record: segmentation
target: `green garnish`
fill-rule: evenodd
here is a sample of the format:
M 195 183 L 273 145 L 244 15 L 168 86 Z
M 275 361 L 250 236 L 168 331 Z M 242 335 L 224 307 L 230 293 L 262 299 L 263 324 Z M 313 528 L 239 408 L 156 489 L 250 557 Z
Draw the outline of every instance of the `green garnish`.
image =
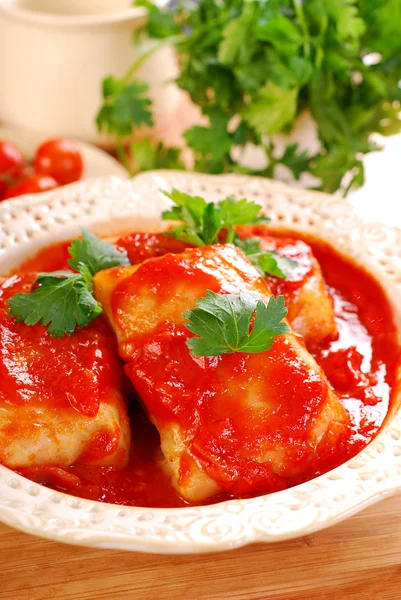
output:
M 141 172 L 149 170 L 160 169 L 168 169 L 183 170 L 185 167 L 181 157 L 181 151 L 177 148 L 165 146 L 162 142 L 153 142 L 147 138 L 143 138 L 132 143 L 130 149 L 130 153 L 137 171 Z
M 190 127 L 183 135 L 193 153 L 195 170 L 208 173 L 244 172 L 273 178 L 282 176 L 283 168 L 298 180 L 304 172 L 311 176 L 309 185 L 330 192 L 341 190 L 344 195 L 364 182 L 363 155 L 379 148 L 372 138 L 372 133 L 391 135 L 400 132 L 401 72 L 401 0 L 199 0 L 195 2 L 174 2 L 160 7 L 148 0 L 138 0 L 137 5 L 145 7 L 148 13 L 142 32 L 136 28 L 135 34 L 149 37 L 141 55 L 121 79 L 109 78 L 104 83 L 102 108 L 98 118 L 98 125 L 119 136 L 132 133 L 132 129 L 150 121 L 150 104 L 146 104 L 146 90 L 136 78 L 140 67 L 152 53 L 164 46 L 174 46 L 178 57 L 179 71 L 177 85 L 187 93 L 204 117 L 206 125 Z M 311 115 L 321 147 L 308 153 L 297 144 L 289 143 L 281 149 L 275 134 L 291 132 L 297 118 Z M 141 160 L 147 169 L 159 166 L 158 153 L 163 152 L 165 167 L 176 168 L 179 149 L 169 153 L 165 148 L 150 144 L 141 148 Z M 245 167 L 241 158 L 248 144 L 258 147 L 258 155 L 266 157 L 259 169 Z M 129 168 L 133 166 L 129 158 L 126 162 Z M 136 160 L 134 172 L 140 169 Z
M 182 224 L 175 227 L 169 233 L 175 238 L 192 244 L 196 246 L 202 246 L 217 243 L 221 232 L 225 231 L 225 241 L 236 245 L 242 250 L 263 276 L 269 274 L 281 278 L 285 278 L 289 276 L 293 268 L 297 265 L 296 261 L 281 256 L 275 251 L 262 251 L 260 244 L 261 239 L 256 237 L 241 240 L 234 230 L 234 225 L 247 225 L 270 222 L 268 218 L 260 216 L 261 206 L 256 203 L 245 199 L 237 200 L 233 197 L 229 197 L 216 204 L 211 202 L 207 203 L 202 197 L 189 195 L 173 189 L 171 193 L 164 192 L 175 204 L 172 209 L 163 213 L 163 219 L 182 221 Z
M 170 233 L 176 238 L 197 246 L 210 245 L 219 241 L 219 234 L 222 230 L 227 229 L 226 243 L 232 242 L 234 238 L 234 225 L 248 224 L 267 223 L 269 219 L 259 216 L 262 207 L 254 202 L 243 199 L 237 201 L 232 196 L 222 200 L 217 205 L 212 202 L 207 203 L 202 197 L 188 195 L 173 188 L 172 193 L 162 192 L 175 203 L 171 210 L 163 212 L 162 219 L 183 221 L 182 225 L 174 227 Z
M 276 250 L 261 250 L 261 238 L 256 237 L 241 239 L 235 235 L 234 242 L 244 253 L 257 270 L 264 276 L 267 274 L 283 279 L 290 277 L 293 270 L 299 264 L 295 260 L 282 256 Z
M 82 227 L 82 239 L 77 239 L 73 240 L 68 251 L 71 257 L 68 263 L 74 270 L 79 270 L 79 264 L 85 264 L 92 276 L 99 271 L 111 268 L 115 266 L 129 266 L 130 262 L 127 253 L 118 251 L 112 243 L 104 241 L 87 229 Z
M 76 274 L 63 271 L 59 271 L 48 274 L 39 273 L 34 283 L 38 285 L 31 293 L 19 293 L 9 299 L 8 306 L 10 312 L 19 322 L 23 322 L 29 326 L 39 323 L 48 327 L 48 333 L 54 337 L 62 337 L 73 332 L 76 327 L 85 327 L 94 319 L 103 312 L 101 305 L 94 297 L 91 277 L 88 272 L 86 276 L 81 273 Z
M 198 299 L 194 307 L 183 314 L 187 321 L 184 326 L 198 337 L 188 339 L 186 343 L 193 355 L 198 356 L 212 356 L 237 352 L 246 353 L 259 353 L 271 349 L 275 338 L 279 335 L 288 333 L 290 329 L 283 320 L 287 314 L 283 295 L 276 298 L 271 296 L 267 305 L 259 294 L 244 292 L 238 295 L 234 294 L 217 294 L 207 289 L 205 297 Z M 251 328 L 253 316 L 254 320 Z
M 129 135 L 132 130 L 132 126 L 153 125 L 152 115 L 149 109 L 151 105 L 151 101 L 147 96 L 148 86 L 142 82 L 134 81 L 130 83 L 125 80 L 113 76 L 109 76 L 104 79 L 102 87 L 102 92 L 104 104 L 97 117 L 96 121 L 99 131 L 105 130 L 110 133 L 113 132 L 120 136 Z
M 82 239 L 73 240 L 69 250 L 71 257 L 68 264 L 79 273 L 71 273 L 67 271 L 58 271 L 50 273 L 39 273 L 34 281 L 32 291 L 28 293 L 20 293 L 15 295 L 8 300 L 8 307 L 12 316 L 16 317 L 17 322 L 23 322 L 30 327 L 39 323 L 48 327 L 48 333 L 54 337 L 62 337 L 73 332 L 78 327 L 85 327 L 93 320 L 103 312 L 102 306 L 95 298 L 93 294 L 93 276 L 96 272 L 119 265 L 126 266 L 130 264 L 128 256 L 125 252 L 118 252 L 112 244 L 103 241 L 87 229 L 82 228 Z

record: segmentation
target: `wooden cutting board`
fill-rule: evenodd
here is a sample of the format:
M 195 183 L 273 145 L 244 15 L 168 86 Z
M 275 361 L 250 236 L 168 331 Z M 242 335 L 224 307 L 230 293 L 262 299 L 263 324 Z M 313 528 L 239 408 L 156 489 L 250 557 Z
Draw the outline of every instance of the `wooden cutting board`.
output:
M 193 556 L 163 556 L 99 550 L 69 546 L 35 538 L 0 525 L 0 599 L 5 600 L 275 600 L 394 600 L 401 598 L 401 498 L 391 498 L 328 530 L 293 541 L 271 545 L 260 544 L 225 553 Z

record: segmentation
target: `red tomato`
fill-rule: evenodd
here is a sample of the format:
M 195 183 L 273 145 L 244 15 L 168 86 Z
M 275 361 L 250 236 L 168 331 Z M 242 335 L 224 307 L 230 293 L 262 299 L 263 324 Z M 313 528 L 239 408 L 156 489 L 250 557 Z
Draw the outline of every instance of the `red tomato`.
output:
M 37 173 L 48 175 L 56 180 L 60 185 L 64 185 L 79 180 L 83 171 L 83 161 L 79 150 L 76 144 L 68 139 L 58 138 L 45 141 L 37 150 L 34 160 L 34 168 Z
M 14 144 L 0 140 L 0 198 L 3 196 L 11 180 L 17 178 L 22 174 L 25 164 L 24 158 L 21 152 Z
M 17 183 L 8 187 L 4 195 L 4 199 L 10 198 L 26 194 L 32 194 L 42 192 L 56 188 L 58 185 L 57 181 L 53 178 L 45 175 L 35 174 L 29 176 Z
M 0 179 L 0 200 L 2 200 L 6 191 L 8 186 L 7 182 Z

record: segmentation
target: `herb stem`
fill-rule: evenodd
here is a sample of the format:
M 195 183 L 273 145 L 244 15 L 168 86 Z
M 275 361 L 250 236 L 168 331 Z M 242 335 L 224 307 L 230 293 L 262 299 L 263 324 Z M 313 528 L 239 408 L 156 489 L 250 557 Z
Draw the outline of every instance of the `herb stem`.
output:
M 264 170 L 265 176 L 269 178 L 273 178 L 274 176 L 274 171 L 275 167 L 278 163 L 278 161 L 274 158 L 273 154 L 274 148 L 273 144 L 270 142 L 269 144 L 264 146 L 264 149 L 267 161 L 267 165 L 265 169 Z
M 129 160 L 129 156 L 122 143 L 121 138 L 122 137 L 118 136 L 116 138 L 116 149 L 117 155 L 120 161 L 128 172 L 131 177 L 133 177 L 135 173 L 131 165 Z
M 294 8 L 300 24 L 304 37 L 304 43 L 303 45 L 305 56 L 308 60 L 310 57 L 310 38 L 308 29 L 303 9 L 302 4 L 302 0 L 294 0 Z
M 228 243 L 232 244 L 234 241 L 235 235 L 235 231 L 233 227 L 231 226 L 228 231 L 226 237 L 226 243 Z
M 170 45 L 174 45 L 186 39 L 186 35 L 180 33 L 180 35 L 168 37 L 161 40 L 159 42 L 152 45 L 145 51 L 141 53 L 131 66 L 122 79 L 123 86 L 131 82 L 132 78 L 134 77 L 141 66 L 146 62 L 148 58 L 156 52 L 160 50 L 164 47 Z

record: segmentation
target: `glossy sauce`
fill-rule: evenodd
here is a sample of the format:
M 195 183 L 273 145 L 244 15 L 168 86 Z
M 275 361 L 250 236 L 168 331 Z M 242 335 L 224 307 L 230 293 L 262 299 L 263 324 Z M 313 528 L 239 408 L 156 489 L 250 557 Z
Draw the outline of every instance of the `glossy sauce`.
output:
M 167 253 L 179 253 L 184 251 L 189 245 L 174 238 L 155 233 L 148 233 L 138 232 L 122 236 L 115 244 L 118 249 L 127 251 L 131 264 L 137 264 L 151 257 L 161 256 Z
M 38 251 L 34 256 L 27 259 L 17 268 L 13 270 L 13 273 L 33 273 L 42 271 L 49 272 L 60 270 L 71 270 L 68 264 L 68 260 L 72 257 L 69 254 L 68 249 L 71 244 L 70 240 L 54 243 Z
M 339 334 L 337 339 L 321 343 L 312 353 L 316 360 L 321 365 L 349 415 L 351 426 L 346 443 L 342 441 L 336 449 L 335 461 L 327 468 L 340 464 L 361 450 L 379 430 L 388 412 L 391 401 L 391 391 L 395 383 L 400 354 L 390 307 L 378 283 L 366 272 L 340 256 L 326 245 L 309 241 L 320 264 L 333 298 L 337 325 Z M 53 467 L 19 470 L 22 474 L 61 490 L 80 496 L 120 504 L 167 507 L 184 505 L 162 471 L 158 432 L 147 420 L 138 403 L 134 400 L 130 403 L 131 409 L 132 446 L 130 465 L 122 471 L 109 467 L 94 468 L 90 470 L 76 467 L 65 470 Z M 62 254 L 59 263 L 54 267 L 54 251 L 51 247 L 30 261 L 29 270 L 51 270 L 64 267 Z M 216 497 L 215 501 L 229 498 L 229 493 Z
M 121 365 L 117 355 L 115 337 L 103 315 L 84 329 L 77 329 L 71 337 L 55 338 L 48 335 L 46 327 L 39 325 L 28 327 L 9 318 L 5 302 L 16 293 L 28 292 L 36 275 L 30 274 L 20 274 L 9 278 L 0 287 L 0 332 L 1 336 L 0 353 L 0 377 L 1 381 L 0 400 L 6 404 L 23 405 L 34 404 L 62 408 L 70 405 L 77 411 L 89 417 L 95 416 L 106 392 L 111 388 L 119 386 L 123 375 Z

